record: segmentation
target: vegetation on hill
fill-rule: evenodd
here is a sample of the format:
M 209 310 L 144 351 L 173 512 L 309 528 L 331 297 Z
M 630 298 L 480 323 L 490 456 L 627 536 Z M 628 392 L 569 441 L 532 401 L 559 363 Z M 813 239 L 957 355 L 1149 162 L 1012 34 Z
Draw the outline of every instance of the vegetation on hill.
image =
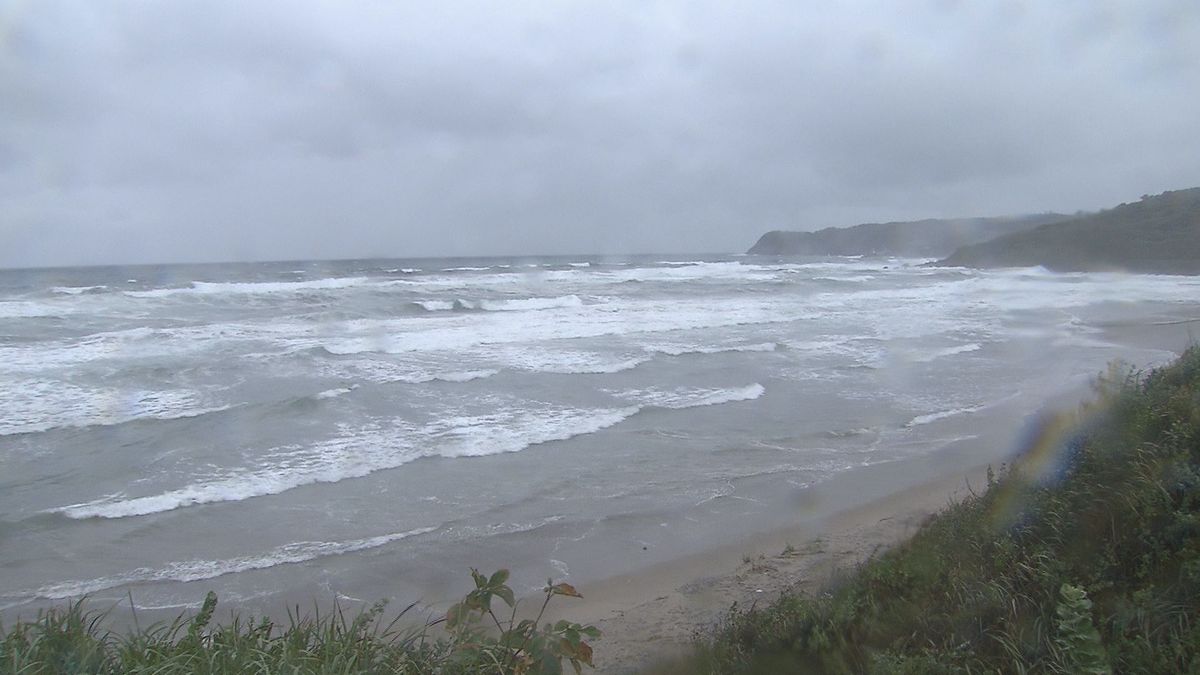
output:
M 1141 197 L 1139 202 L 1121 205 L 1095 214 L 1044 225 L 1029 231 L 1005 235 L 989 241 L 963 247 L 937 264 L 949 266 L 985 267 L 1026 266 L 1040 265 L 1056 271 L 1096 271 L 1119 270 L 1136 272 L 1194 274 L 1200 273 L 1200 187 Z
M 1030 435 L 1028 448 L 999 481 L 989 476 L 989 490 L 933 517 L 910 541 L 869 562 L 820 597 L 785 596 L 767 608 L 731 611 L 711 640 L 702 641 L 692 659 L 663 666 L 658 673 L 1200 673 L 1200 348 L 1193 347 L 1171 366 L 1147 374 L 1113 371 L 1098 385 L 1099 400 L 1071 418 L 1044 419 Z
M 965 245 L 988 240 L 1001 235 L 1027 230 L 1043 224 L 1062 220 L 1070 216 L 1052 213 L 1026 216 L 989 218 L 933 219 L 905 222 L 872 223 L 843 228 L 828 228 L 813 232 L 785 231 L 772 231 L 763 235 L 747 253 L 770 255 L 878 255 L 908 257 L 934 257 L 945 256 Z

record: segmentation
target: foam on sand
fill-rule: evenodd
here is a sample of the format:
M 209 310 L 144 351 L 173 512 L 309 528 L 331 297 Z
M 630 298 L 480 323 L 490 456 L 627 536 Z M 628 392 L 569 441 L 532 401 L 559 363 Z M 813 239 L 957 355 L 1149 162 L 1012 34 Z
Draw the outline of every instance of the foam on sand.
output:
M 282 565 L 301 563 L 320 558 L 341 555 L 379 547 L 411 537 L 434 531 L 437 527 L 425 527 L 402 532 L 340 542 L 295 542 L 281 546 L 259 555 L 243 556 L 220 560 L 193 560 L 169 563 L 161 568 L 140 568 L 121 574 L 85 580 L 62 582 L 45 586 L 26 594 L 35 597 L 55 600 L 76 597 L 128 584 L 155 582 L 186 582 L 206 580 L 230 574 L 271 568 Z
M 935 412 L 914 417 L 905 426 L 909 428 L 916 426 L 928 424 L 943 419 L 960 415 L 975 413 L 982 410 L 987 406 L 975 406 L 973 407 L 964 407 Z

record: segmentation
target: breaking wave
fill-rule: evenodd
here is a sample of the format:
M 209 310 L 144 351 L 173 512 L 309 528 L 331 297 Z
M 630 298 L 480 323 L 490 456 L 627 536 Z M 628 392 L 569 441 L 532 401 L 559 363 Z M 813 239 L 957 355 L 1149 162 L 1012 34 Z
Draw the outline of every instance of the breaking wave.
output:
M 314 290 L 328 290 L 348 288 L 373 283 L 369 277 L 344 277 L 292 282 L 209 282 L 195 281 L 186 287 L 164 288 L 141 291 L 124 291 L 125 295 L 136 298 L 159 298 L 180 295 L 235 295 L 258 294 L 290 293 Z
M 537 297 L 495 300 L 466 300 L 462 299 L 418 301 L 414 303 L 429 312 L 452 311 L 533 311 L 550 309 L 580 307 L 585 303 L 576 295 L 568 295 L 559 297 L 541 298 Z

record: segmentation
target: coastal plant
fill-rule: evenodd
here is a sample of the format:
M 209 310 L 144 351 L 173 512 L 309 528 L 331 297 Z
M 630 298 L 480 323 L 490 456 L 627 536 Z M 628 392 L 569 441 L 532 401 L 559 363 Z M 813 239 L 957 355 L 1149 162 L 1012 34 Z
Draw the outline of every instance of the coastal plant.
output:
M 219 599 L 210 591 L 197 613 L 121 634 L 107 628 L 111 611 L 88 610 L 84 599 L 40 612 L 34 621 L 19 621 L 10 628 L 0 625 L 0 675 L 55 675 L 68 674 L 221 675 L 225 674 L 358 675 L 556 675 L 562 673 L 564 660 L 578 673 L 593 663 L 590 640 L 600 636 L 597 628 L 567 621 L 538 626 L 553 596 L 581 597 L 571 585 L 548 581 L 541 609 L 534 619 L 517 620 L 516 601 L 504 569 L 487 578 L 472 569 L 476 587 L 437 621 L 414 621 L 410 614 L 416 605 L 410 605 L 385 622 L 386 602 L 380 602 L 350 617 L 339 605 L 329 614 L 288 611 L 288 621 L 281 625 L 267 618 L 233 616 L 226 623 L 213 622 Z M 499 598 L 512 609 L 506 622 L 493 612 L 492 599 Z M 444 622 L 445 633 L 432 629 Z
M 569 663 L 577 674 L 581 672 L 583 664 L 594 668 L 592 647 L 587 640 L 601 637 L 597 627 L 560 620 L 555 623 L 539 625 L 551 600 L 557 596 L 583 598 L 573 586 L 548 579 L 543 591 L 544 598 L 536 617 L 517 620 L 518 605 L 512 589 L 506 583 L 510 575 L 508 569 L 501 569 L 488 577 L 472 569 L 471 574 L 476 586 L 462 601 L 451 606 L 445 617 L 446 628 L 452 635 L 452 654 L 476 663 L 485 662 L 499 673 L 554 675 L 562 673 L 562 661 Z M 493 610 L 492 601 L 497 597 L 510 607 L 508 619 L 501 620 Z
M 1110 675 L 1112 671 L 1109 665 L 1099 633 L 1092 620 L 1092 604 L 1083 588 L 1065 583 L 1060 588 L 1060 600 L 1056 610 L 1057 616 L 1057 636 L 1055 641 L 1059 649 L 1059 660 L 1064 672 L 1079 673 L 1089 675 Z

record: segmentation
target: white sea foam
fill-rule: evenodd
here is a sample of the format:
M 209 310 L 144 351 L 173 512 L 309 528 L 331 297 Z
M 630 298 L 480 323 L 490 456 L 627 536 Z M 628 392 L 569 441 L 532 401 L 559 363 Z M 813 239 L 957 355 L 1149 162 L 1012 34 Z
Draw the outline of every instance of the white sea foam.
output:
M 316 394 L 315 398 L 320 400 L 336 398 L 349 393 L 358 388 L 358 385 L 353 385 L 349 387 L 337 388 L 322 391 Z
M 417 301 L 418 305 L 429 311 L 475 310 L 490 311 L 533 311 L 549 309 L 580 307 L 585 303 L 576 295 L 564 296 L 543 298 L 539 297 L 489 300 L 469 300 L 465 299 Z
M 343 337 L 321 341 L 330 353 L 346 355 L 366 352 L 401 353 L 423 351 L 463 350 L 478 346 L 516 344 L 617 335 L 644 334 L 702 328 L 716 328 L 743 325 L 789 322 L 810 315 L 809 307 L 789 303 L 784 299 L 749 300 L 742 298 L 689 298 L 671 302 L 607 300 L 596 304 L 562 308 L 562 312 L 487 312 L 464 316 L 456 314 L 425 319 L 418 325 L 415 319 L 377 320 L 350 323 L 337 332 Z
M 672 263 L 665 267 L 655 268 L 634 267 L 625 269 L 598 271 L 595 276 L 601 281 L 620 282 L 634 281 L 643 282 L 673 282 L 730 280 L 745 281 L 761 281 L 773 279 L 775 275 L 774 270 L 754 265 L 746 265 L 736 262 L 697 262 Z
M 51 429 L 114 425 L 141 419 L 169 420 L 187 418 L 225 410 L 231 406 L 209 403 L 200 393 L 189 390 L 125 390 L 113 388 L 87 389 L 62 381 L 30 378 L 17 380 L 0 390 L 0 436 L 47 431 Z
M 27 594 L 36 597 L 55 600 L 76 597 L 124 585 L 153 582 L 188 582 L 212 579 L 225 575 L 305 562 L 319 558 L 341 555 L 379 547 L 436 530 L 436 527 L 425 527 L 407 531 L 354 540 L 335 542 L 295 542 L 278 547 L 262 554 L 236 557 L 220 560 L 193 560 L 169 563 L 160 568 L 141 567 L 125 573 L 86 580 L 61 582 L 44 586 Z
M 814 280 L 829 281 L 851 283 L 861 283 L 875 279 L 875 277 L 871 275 L 844 275 L 840 276 L 815 276 L 811 278 Z
M 977 343 L 970 343 L 968 344 L 958 345 L 942 349 L 913 358 L 914 361 L 921 362 L 930 362 L 940 358 L 977 351 L 983 347 Z
M 629 390 L 615 393 L 616 397 L 646 406 L 674 409 L 682 409 L 753 400 L 762 396 L 766 390 L 761 384 L 755 383 L 743 387 L 731 388 L 696 388 L 686 387 L 668 390 L 654 388 Z
M 646 351 L 674 356 L 679 356 L 689 354 L 702 354 L 707 355 L 730 352 L 768 352 L 775 351 L 778 346 L 776 342 L 765 342 L 752 344 L 720 346 L 672 345 L 659 345 L 646 347 Z
M 488 351 L 490 357 L 503 362 L 511 368 L 528 371 L 564 374 L 610 374 L 634 369 L 650 359 L 630 356 L 604 354 L 580 350 L 551 349 L 539 346 L 526 348 L 514 347 Z
M 295 341 L 303 346 L 304 327 L 280 323 L 253 324 L 249 323 L 222 323 L 172 328 L 139 327 L 102 332 L 76 338 L 17 345 L 0 345 L 0 372 L 47 373 L 58 375 L 54 371 L 102 361 L 106 368 L 124 363 L 136 363 L 159 357 L 175 357 L 208 351 L 239 341 L 270 341 L 284 344 Z
M 425 383 L 437 381 L 456 383 L 463 383 L 475 380 L 491 377 L 501 372 L 495 369 L 481 369 L 479 370 L 463 371 L 428 374 L 397 378 L 397 381 L 402 381 L 415 384 Z
M 561 580 L 565 580 L 570 578 L 570 573 L 568 564 L 566 562 L 553 558 L 548 561 L 555 571 L 555 578 Z
M 0 318 L 12 319 L 23 318 L 51 317 L 63 314 L 74 313 L 78 310 L 57 303 L 53 304 L 33 301 L 2 301 L 0 305 Z
M 478 368 L 471 370 L 456 370 L 449 368 L 451 364 L 421 363 L 394 363 L 389 361 L 370 358 L 361 359 L 341 359 L 334 361 L 322 361 L 317 364 L 317 371 L 321 376 L 342 380 L 361 380 L 383 384 L 395 383 L 424 384 L 434 382 L 462 383 L 491 377 L 501 372 L 495 368 Z
M 501 300 L 483 300 L 478 303 L 480 308 L 489 311 L 523 311 L 579 307 L 585 303 L 576 295 L 568 295 L 551 298 L 532 298 Z
M 73 295 L 78 295 L 94 291 L 103 290 L 109 288 L 105 285 L 89 285 L 91 286 L 69 287 L 54 287 L 50 290 L 56 294 Z
M 986 406 L 977 406 L 973 407 L 965 407 L 936 412 L 915 417 L 906 424 L 905 426 L 910 428 L 916 426 L 928 424 L 943 419 L 955 416 L 974 413 L 984 409 Z
M 72 518 L 119 518 L 146 515 L 197 505 L 236 501 L 276 494 L 302 486 L 359 478 L 428 456 L 455 457 L 479 456 L 520 451 L 533 445 L 590 434 L 614 425 L 639 412 L 640 406 L 611 409 L 565 409 L 535 410 L 502 408 L 486 415 L 447 416 L 421 428 L 396 420 L 386 426 L 368 425 L 358 429 L 345 429 L 343 435 L 308 446 L 284 446 L 264 453 L 258 466 L 229 469 L 174 490 L 138 497 L 122 494 L 51 509 Z
M 485 415 L 450 417 L 431 426 L 432 437 L 443 442 L 436 454 L 445 457 L 481 456 L 518 451 L 537 444 L 563 440 L 600 431 L 620 423 L 640 411 L 638 406 L 614 409 L 584 410 L 571 409 L 548 411 L 505 410 Z
M 226 295 L 293 293 L 314 290 L 327 290 L 349 288 L 374 283 L 369 277 L 343 277 L 291 282 L 208 282 L 196 281 L 187 287 L 153 289 L 145 291 L 124 291 L 125 295 L 137 298 L 159 298 L 180 295 Z

